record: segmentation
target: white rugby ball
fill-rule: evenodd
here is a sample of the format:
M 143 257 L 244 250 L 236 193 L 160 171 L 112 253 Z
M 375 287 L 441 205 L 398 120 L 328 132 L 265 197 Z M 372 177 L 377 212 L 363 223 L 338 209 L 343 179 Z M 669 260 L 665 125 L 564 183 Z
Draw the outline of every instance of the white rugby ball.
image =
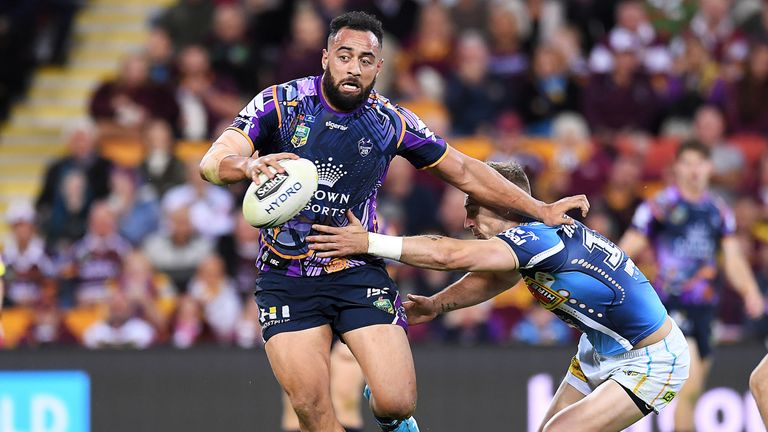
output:
M 269 167 L 275 175 L 271 180 L 264 174 L 259 175 L 260 184 L 251 183 L 243 199 L 242 209 L 245 220 L 251 225 L 258 228 L 268 228 L 280 225 L 293 218 L 309 203 L 318 187 L 318 176 L 317 169 L 313 162 L 306 159 L 284 159 L 277 162 L 285 169 L 285 173 L 277 173 L 273 168 Z

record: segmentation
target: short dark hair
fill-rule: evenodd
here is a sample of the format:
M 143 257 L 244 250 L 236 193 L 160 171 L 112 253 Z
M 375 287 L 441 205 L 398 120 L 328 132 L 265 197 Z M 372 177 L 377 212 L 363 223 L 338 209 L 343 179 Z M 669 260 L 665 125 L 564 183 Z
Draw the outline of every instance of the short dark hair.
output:
M 373 33 L 381 48 L 383 41 L 383 30 L 382 23 L 373 15 L 360 11 L 350 11 L 338 16 L 331 21 L 329 39 L 332 39 L 341 29 L 346 28 L 361 31 L 369 31 Z
M 679 145 L 676 151 L 676 160 L 680 159 L 681 156 L 684 152 L 689 151 L 697 152 L 706 159 L 711 159 L 711 152 L 710 148 L 698 140 L 692 139 L 693 140 L 688 140 Z
M 526 192 L 530 195 L 531 191 L 530 183 L 528 177 L 525 172 L 523 167 L 518 163 L 513 161 L 503 162 L 488 161 L 486 164 L 499 173 L 506 179 L 514 184 Z

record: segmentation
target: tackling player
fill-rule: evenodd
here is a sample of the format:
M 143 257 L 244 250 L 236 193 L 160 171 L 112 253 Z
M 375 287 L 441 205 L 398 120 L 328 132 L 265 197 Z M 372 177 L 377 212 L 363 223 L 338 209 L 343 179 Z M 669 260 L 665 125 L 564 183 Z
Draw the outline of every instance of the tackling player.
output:
M 742 296 L 747 314 L 752 318 L 758 318 L 764 312 L 764 301 L 752 272 L 741 251 L 738 239 L 733 235 L 736 227 L 733 214 L 723 201 L 709 193 L 709 182 L 713 167 L 709 149 L 699 142 L 689 140 L 678 148 L 674 165 L 675 184 L 639 206 L 633 219 L 632 226 L 621 239 L 620 247 L 634 258 L 650 245 L 654 250 L 658 267 L 657 277 L 654 284 L 662 300 L 688 339 L 691 352 L 691 367 L 690 378 L 680 393 L 675 412 L 675 431 L 684 432 L 694 431 L 694 406 L 702 391 L 711 365 L 712 339 L 712 325 L 717 313 L 718 295 L 715 284 L 718 251 L 722 251 L 725 275 L 737 292 Z
M 372 88 L 382 64 L 382 24 L 373 16 L 359 12 L 348 12 L 332 20 L 327 45 L 322 54 L 323 76 L 302 78 L 265 89 L 244 108 L 231 126 L 215 141 L 199 165 L 202 176 L 217 185 L 251 179 L 257 183 L 260 172 L 273 179 L 270 167 L 282 172 L 279 159 L 303 157 L 316 163 L 320 185 L 309 205 L 298 216 L 278 228 L 262 230 L 255 297 L 260 309 L 265 349 L 276 377 L 289 397 L 304 431 L 339 432 L 343 430 L 333 411 L 329 389 L 329 350 L 333 334 L 338 334 L 358 360 L 371 391 L 370 405 L 382 431 L 418 431 L 412 416 L 416 405 L 416 381 L 413 361 L 405 330 L 407 325 L 396 286 L 386 273 L 382 260 L 364 254 L 335 259 L 318 257 L 305 243 L 314 222 L 334 226 L 347 224 L 346 211 L 350 210 L 372 231 L 376 230 L 376 195 L 393 157 L 402 156 L 418 168 L 426 169 L 481 202 L 514 208 L 549 224 L 572 222 L 564 213 L 579 206 L 584 214 L 589 207 L 585 196 L 571 197 L 550 205 L 535 200 L 480 162 L 449 147 L 410 111 L 394 105 Z
M 368 253 L 421 267 L 442 270 L 466 270 L 470 272 L 459 281 L 431 297 L 411 296 L 405 307 L 411 325 L 428 321 L 438 314 L 474 305 L 489 299 L 514 285 L 522 277 L 533 295 L 542 305 L 567 323 L 583 331 L 577 353 L 544 418 L 540 430 L 548 432 L 561 431 L 620 431 L 651 412 L 657 412 L 670 403 L 688 376 L 689 355 L 685 337 L 669 316 L 650 283 L 623 251 L 603 236 L 580 223 L 550 227 L 496 207 L 482 206 L 469 196 L 466 202 L 466 225 L 479 240 L 459 240 L 437 236 L 393 237 L 368 232 L 350 212 L 350 226 L 344 228 L 315 226 L 316 230 L 330 235 L 309 236 L 310 246 L 320 257 L 336 257 Z M 530 190 L 527 178 L 520 165 L 489 163 L 505 177 L 526 191 Z

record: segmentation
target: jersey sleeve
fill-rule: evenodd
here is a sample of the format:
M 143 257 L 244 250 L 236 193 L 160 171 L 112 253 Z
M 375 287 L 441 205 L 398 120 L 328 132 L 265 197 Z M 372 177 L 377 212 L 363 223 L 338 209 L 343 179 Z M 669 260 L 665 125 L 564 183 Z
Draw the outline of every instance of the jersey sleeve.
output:
M 565 250 L 565 245 L 561 238 L 557 235 L 555 229 L 538 229 L 534 226 L 522 226 L 515 227 L 496 235 L 508 245 L 518 258 L 519 268 L 524 269 L 528 269 L 536 266 L 557 267 L 562 259 L 561 252 Z
M 281 114 L 278 99 L 278 91 L 277 86 L 272 86 L 262 91 L 245 106 L 235 118 L 233 122 L 227 129 L 237 131 L 247 138 L 251 144 L 254 152 L 260 150 L 263 146 L 266 140 L 278 129 L 281 119 Z
M 634 214 L 632 221 L 631 226 L 646 236 L 651 235 L 653 223 L 655 219 L 652 211 L 651 204 L 647 201 L 645 201 L 639 205 Z
M 400 134 L 397 145 L 397 154 L 405 158 L 415 167 L 419 169 L 423 169 L 430 168 L 438 164 L 448 154 L 448 146 L 444 139 L 440 137 L 430 130 L 423 121 L 410 110 L 398 106 L 394 108 L 401 122 Z
M 720 211 L 722 220 L 721 231 L 720 233 L 722 237 L 733 235 L 736 231 L 736 219 L 734 214 L 732 210 L 723 202 L 718 202 L 717 205 L 719 211 Z

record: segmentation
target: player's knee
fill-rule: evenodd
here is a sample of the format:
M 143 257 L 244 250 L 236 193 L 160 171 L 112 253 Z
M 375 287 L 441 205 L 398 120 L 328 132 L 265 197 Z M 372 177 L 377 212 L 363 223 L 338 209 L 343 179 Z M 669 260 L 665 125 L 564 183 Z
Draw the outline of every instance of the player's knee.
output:
M 749 382 L 750 390 L 755 396 L 762 397 L 768 396 L 768 371 L 760 370 L 766 368 L 758 368 L 753 371 L 750 376 Z
M 321 418 L 327 410 L 327 404 L 324 397 L 318 393 L 305 392 L 289 394 L 291 405 L 299 418 L 304 423 L 311 422 L 315 419 Z
M 380 417 L 399 419 L 405 419 L 412 416 L 414 414 L 416 407 L 416 398 L 404 396 L 402 397 L 382 397 L 384 398 L 375 397 L 375 414 Z

